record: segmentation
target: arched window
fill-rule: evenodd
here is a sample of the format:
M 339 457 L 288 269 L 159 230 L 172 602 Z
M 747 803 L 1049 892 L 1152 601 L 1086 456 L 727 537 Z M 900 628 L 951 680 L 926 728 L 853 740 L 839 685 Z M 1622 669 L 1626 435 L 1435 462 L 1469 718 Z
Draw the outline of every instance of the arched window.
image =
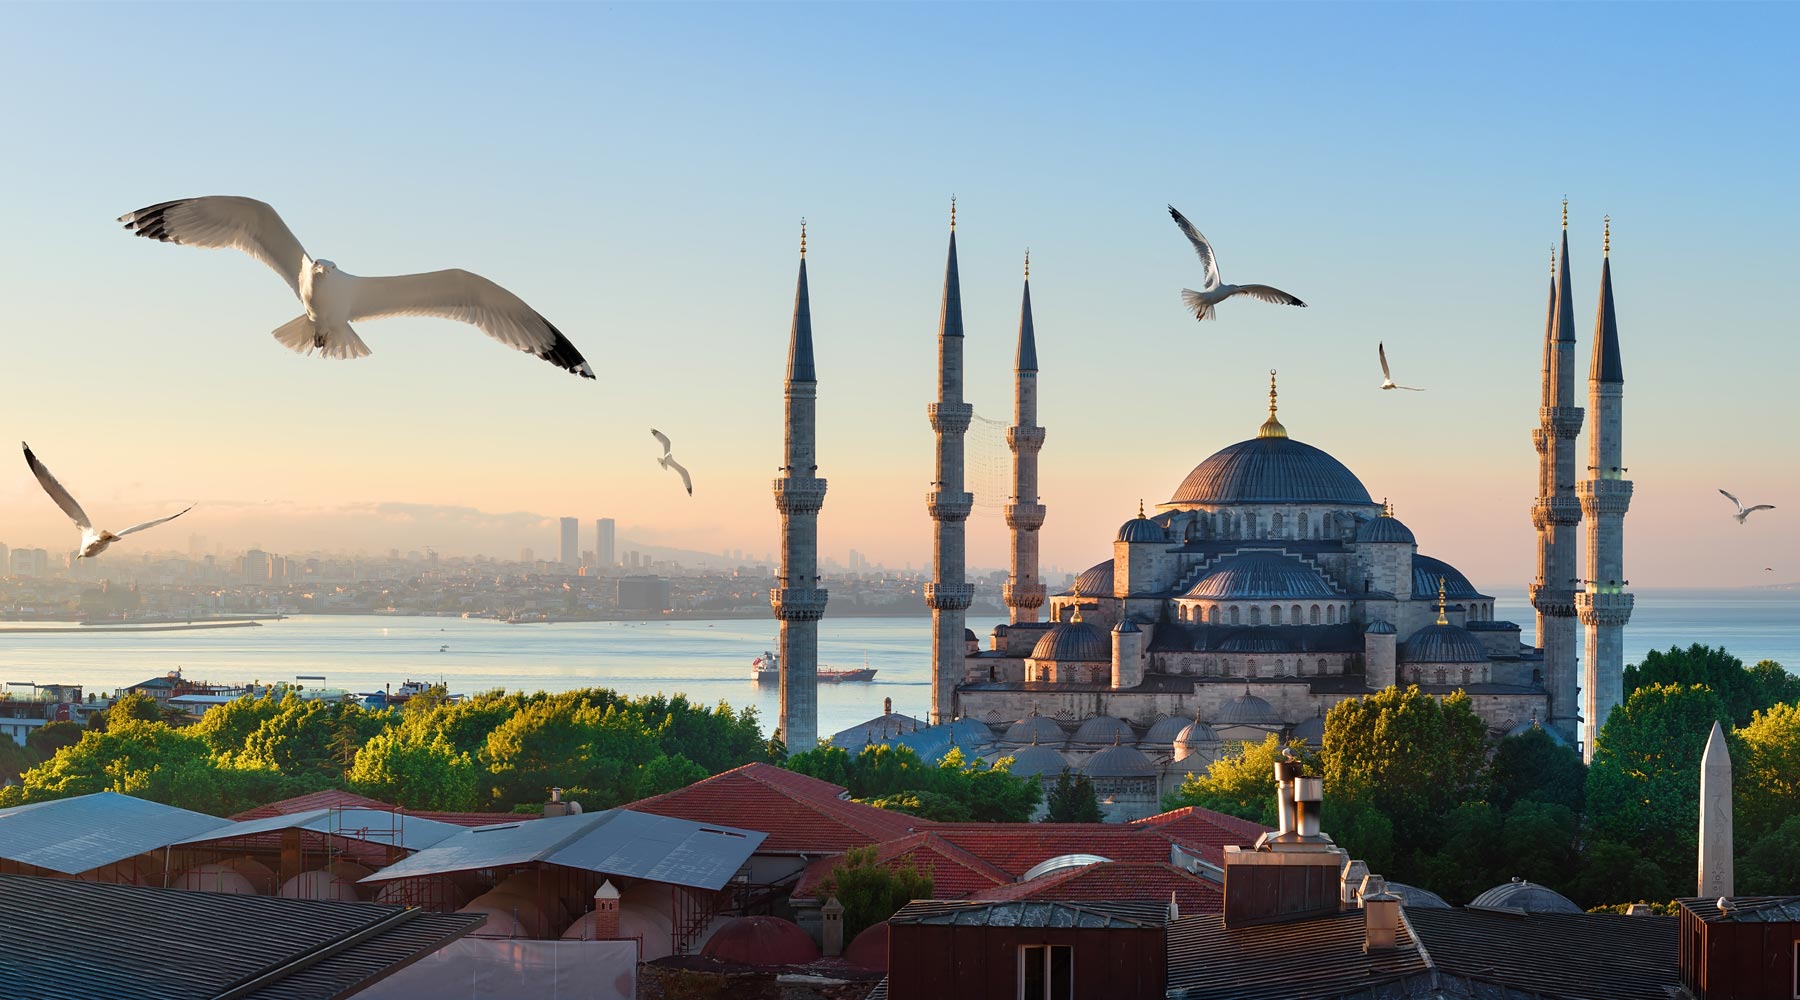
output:
M 1270 623 L 1273 625 L 1280 625 L 1282 622 L 1281 607 L 1278 605 L 1272 605 L 1270 611 Z
M 1246 677 L 1257 677 L 1257 667 L 1255 658 L 1250 658 L 1246 660 Z
M 1464 667 L 1462 670 L 1462 683 L 1466 685 L 1472 682 L 1472 670 L 1468 667 Z
M 1533 669 L 1531 678 L 1533 684 L 1542 684 L 1542 673 L 1541 669 Z
M 1322 676 L 1327 673 L 1327 660 L 1321 656 L 1317 662 L 1318 674 Z
M 1214 605 L 1207 608 L 1207 615 L 1209 624 L 1217 625 L 1219 622 L 1219 610 L 1218 606 Z
M 1235 626 L 1240 624 L 1240 611 L 1239 607 L 1234 605 L 1229 608 L 1229 618 L 1230 624 Z
M 1446 670 L 1442 668 L 1437 668 L 1435 674 L 1436 684 L 1443 685 L 1446 683 Z
M 1298 605 L 1291 606 L 1290 622 L 1296 625 L 1302 623 L 1302 608 Z
M 1311 606 L 1310 611 L 1310 624 L 1317 625 L 1321 623 L 1321 609 L 1317 604 Z
M 1336 605 L 1327 606 L 1327 624 L 1337 624 L 1337 618 Z
M 1274 511 L 1271 516 L 1271 535 L 1276 536 L 1280 536 L 1284 528 L 1284 513 L 1280 511 Z
M 1250 625 L 1262 625 L 1262 610 L 1260 605 L 1253 605 L 1250 609 Z
M 1311 520 L 1309 514 L 1302 512 L 1297 515 L 1297 537 L 1304 538 L 1308 537 L 1311 529 Z

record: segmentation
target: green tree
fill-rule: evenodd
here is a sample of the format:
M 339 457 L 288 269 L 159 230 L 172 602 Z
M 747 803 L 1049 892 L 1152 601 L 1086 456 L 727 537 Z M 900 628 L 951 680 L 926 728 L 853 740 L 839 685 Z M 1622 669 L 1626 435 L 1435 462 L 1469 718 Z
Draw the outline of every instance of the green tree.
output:
M 1277 734 L 1269 734 L 1260 744 L 1245 744 L 1213 761 L 1207 771 L 1188 775 L 1178 790 L 1164 799 L 1163 808 L 1168 809 L 1196 806 L 1252 820 L 1267 826 L 1276 826 L 1278 817 L 1275 796 L 1274 763 L 1283 756 L 1283 747 Z M 1308 756 L 1304 744 L 1293 743 L 1289 746 L 1312 765 L 1309 769 L 1316 773 L 1317 760 Z
M 1528 799 L 1516 803 L 1506 815 L 1502 830 L 1502 846 L 1509 877 L 1515 876 L 1560 890 L 1570 885 L 1580 866 L 1579 836 L 1580 828 L 1578 815 L 1562 804 Z
M 204 741 L 163 723 L 123 717 L 112 720 L 104 732 L 88 731 L 80 742 L 23 775 L 23 796 L 28 802 L 108 791 L 127 794 L 192 810 L 227 816 L 256 804 L 310 789 L 270 769 L 237 768 L 212 757 Z
M 951 748 L 937 764 L 926 763 L 908 746 L 867 745 L 853 755 L 840 748 L 824 746 L 788 757 L 784 767 L 845 787 L 856 801 L 946 821 L 1021 822 L 1028 820 L 1042 796 L 1038 781 L 1011 775 L 1009 759 L 991 765 L 966 758 L 959 748 Z
M 1011 774 L 1012 757 L 1003 758 L 989 765 L 977 758 L 965 760 L 961 750 L 953 747 L 939 763 L 939 771 L 953 773 L 951 780 L 964 790 L 959 793 L 973 820 L 981 822 L 1027 822 L 1044 796 L 1042 785 L 1035 777 L 1022 777 Z
M 235 754 L 243 752 L 251 735 L 282 710 L 283 700 L 267 693 L 259 697 L 243 696 L 209 709 L 192 728 L 193 733 L 205 740 L 214 754 Z
M 680 753 L 672 754 L 661 754 L 641 766 L 637 779 L 636 798 L 646 798 L 675 790 L 706 778 L 708 774 L 705 768 Z
M 1398 872 L 1393 821 L 1377 808 L 1355 796 L 1327 793 L 1321 811 L 1322 828 L 1354 858 L 1363 860 L 1374 873 Z
M 1069 767 L 1064 767 L 1048 796 L 1046 822 L 1067 823 L 1102 823 L 1103 818 L 1092 782 L 1086 775 L 1072 775 Z
M 1800 816 L 1800 704 L 1777 704 L 1764 711 L 1756 712 L 1749 723 L 1732 733 L 1730 742 L 1734 797 L 1734 824 L 1739 838 L 1747 840 L 1757 838 L 1784 823 L 1789 817 Z
M 1693 643 L 1686 651 L 1674 646 L 1665 652 L 1651 650 L 1640 664 L 1627 665 L 1624 675 L 1624 694 L 1627 698 L 1639 688 L 1660 684 L 1687 686 L 1697 684 L 1708 686 L 1721 699 L 1728 714 L 1727 724 L 1743 725 L 1749 722 L 1754 712 L 1780 702 L 1800 699 L 1800 682 L 1773 661 L 1763 661 L 1754 669 L 1746 669 L 1741 660 L 1723 649 Z
M 961 823 L 975 822 L 976 818 L 966 803 L 952 796 L 926 790 L 908 790 L 881 797 L 861 800 L 864 804 L 917 816 L 934 822 Z
M 877 849 L 871 846 L 849 850 L 821 886 L 821 895 L 836 898 L 844 908 L 844 932 L 846 943 L 866 928 L 889 918 L 899 909 L 915 899 L 930 899 L 933 892 L 933 879 L 911 862 L 883 864 L 877 861 Z
M 164 713 L 152 697 L 141 693 L 131 693 L 118 697 L 109 708 L 89 714 L 87 728 L 105 730 L 114 720 L 131 719 L 139 721 L 158 722 L 165 721 Z
M 1615 841 L 1603 840 L 1589 844 L 1582 860 L 1580 871 L 1573 881 L 1573 899 L 1585 908 L 1614 904 L 1669 899 L 1671 886 L 1668 876 L 1659 865 L 1634 848 Z
M 348 776 L 349 787 L 357 793 L 412 809 L 453 811 L 470 810 L 477 804 L 477 768 L 469 754 L 458 751 L 441 735 L 427 739 L 415 731 L 398 728 L 375 735 L 356 751 Z
M 1736 870 L 1736 891 L 1748 895 L 1774 895 L 1791 894 L 1800 883 L 1800 813 L 1790 817 L 1777 828 L 1756 839 L 1743 854 L 1743 860 Z
M 1696 866 L 1699 766 L 1713 722 L 1728 722 L 1726 706 L 1710 688 L 1702 685 L 1655 684 L 1639 688 L 1613 710 L 1598 737 L 1587 779 L 1587 801 L 1591 826 L 1599 836 L 1639 850 L 1679 884 L 1691 881 Z
M 1402 689 L 1393 686 L 1373 695 L 1341 701 L 1329 711 L 1319 759 L 1328 794 L 1349 795 L 1366 801 L 1393 820 L 1397 849 L 1403 853 L 1438 844 L 1440 819 L 1461 803 L 1475 799 L 1486 784 L 1486 725 L 1474 711 L 1466 693 L 1459 691 L 1441 699 L 1412 686 Z
M 491 732 L 480 758 L 488 767 L 490 801 L 503 811 L 523 803 L 543 801 L 551 787 L 562 787 L 589 809 L 607 808 L 629 802 L 636 792 L 638 768 L 661 753 L 655 737 L 643 728 L 640 721 L 614 703 L 601 709 L 583 692 L 574 692 L 530 702 Z
M 1583 810 L 1585 796 L 1586 768 L 1579 753 L 1558 743 L 1542 728 L 1534 728 L 1521 735 L 1502 739 L 1491 761 L 1489 800 L 1502 809 L 1509 809 L 1517 802 L 1527 800 L 1559 804 L 1577 815 Z
M 1432 845 L 1432 850 L 1418 852 L 1410 866 L 1402 865 L 1400 881 L 1414 880 L 1454 903 L 1466 903 L 1482 892 L 1510 876 L 1503 868 L 1504 820 L 1499 811 L 1484 801 L 1458 803 L 1437 825 L 1440 840 Z
M 0 787 L 19 780 L 20 776 L 41 762 L 43 757 L 28 746 L 21 746 L 9 737 L 0 735 Z
M 27 739 L 27 746 L 41 759 L 48 759 L 63 748 L 78 743 L 85 732 L 84 728 L 77 723 L 65 721 L 52 721 L 31 731 Z

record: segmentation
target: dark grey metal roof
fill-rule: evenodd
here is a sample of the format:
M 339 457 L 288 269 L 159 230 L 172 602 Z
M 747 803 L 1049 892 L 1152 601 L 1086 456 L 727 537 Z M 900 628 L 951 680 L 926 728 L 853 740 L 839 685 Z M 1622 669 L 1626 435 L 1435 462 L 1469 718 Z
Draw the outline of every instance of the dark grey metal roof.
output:
M 1448 909 L 1449 905 L 1442 897 L 1428 890 L 1396 882 L 1385 882 L 1386 892 L 1400 897 L 1403 906 L 1413 909 Z
M 1080 772 L 1090 777 L 1112 778 L 1153 776 L 1156 772 L 1156 766 L 1147 755 L 1133 746 L 1120 744 L 1106 747 L 1091 755 L 1080 767 Z
M 880 743 L 900 734 L 916 731 L 926 727 L 926 722 L 901 713 L 885 713 L 859 724 L 840 731 L 830 737 L 831 745 L 848 751 L 853 754 L 868 743 Z
M 1001 751 L 1001 756 L 1014 758 L 1009 773 L 1022 777 L 1030 777 L 1059 774 L 1061 770 L 1070 766 L 1068 761 L 1056 750 L 1048 746 L 1034 744 L 1022 747 L 1015 751 Z
M 1140 515 L 1124 523 L 1120 528 L 1116 536 L 1116 541 L 1130 543 L 1165 543 L 1169 540 L 1167 530 L 1161 525 Z
M 1252 550 L 1225 557 L 1207 571 L 1186 593 L 1187 597 L 1217 600 L 1240 599 L 1309 600 L 1330 599 L 1340 596 L 1318 570 L 1296 558 L 1275 552 Z
M 1216 725 L 1283 725 L 1285 721 L 1269 702 L 1252 694 L 1245 693 L 1223 704 L 1212 721 Z
M 1365 915 L 1358 909 L 1307 920 L 1226 929 L 1219 914 L 1184 917 L 1169 925 L 1167 943 L 1168 965 L 1167 984 L 1170 995 L 1198 1000 L 1312 1000 L 1361 995 L 1356 992 L 1428 971 L 1430 967 L 1404 921 L 1397 932 L 1397 948 L 1391 952 L 1364 953 Z
M 797 382 L 816 382 L 813 349 L 806 261 L 803 255 L 800 260 L 793 320 L 791 330 L 787 380 Z
M 1452 600 L 1472 599 L 1493 600 L 1491 596 L 1479 593 L 1462 573 L 1449 564 L 1434 558 L 1415 553 L 1413 559 L 1413 592 L 1415 599 L 1434 598 L 1438 592 L 1440 577 L 1444 583 L 1446 597 Z
M 1135 742 L 1137 738 L 1129 723 L 1122 719 L 1110 716 L 1096 715 L 1085 719 L 1078 727 L 1073 736 L 1074 742 L 1098 744 L 1115 742 L 1115 740 Z
M 1365 631 L 1366 634 L 1397 634 L 1397 630 L 1395 626 L 1384 620 L 1377 619 L 1369 623 Z
M 7 995 L 43 1000 L 93 1000 L 97 998 L 155 998 L 159 1000 L 214 1000 L 225 995 L 248 1000 L 337 1000 L 476 929 L 486 918 L 478 914 L 439 914 L 374 904 L 231 895 L 0 874 L 0 983 Z
M 1416 543 L 1416 539 L 1410 529 L 1397 519 L 1391 516 L 1382 516 L 1363 522 L 1358 529 L 1355 540 L 1360 543 Z
M 1163 926 L 1167 921 L 1166 903 L 1074 903 L 1032 900 L 996 902 L 955 902 L 928 900 L 909 903 L 890 918 L 890 924 L 907 924 L 1098 929 L 1149 929 Z
M 1061 725 L 1051 718 L 1033 713 L 1009 725 L 1003 738 L 1009 742 L 1025 744 L 1034 743 L 1059 745 L 1067 740 L 1068 735 Z
M 542 862 L 596 872 L 715 890 L 723 887 L 768 835 L 762 832 L 695 823 L 691 821 L 622 809 L 467 829 L 362 880 L 367 883 L 429 875 Z
M 1595 342 L 1590 374 L 1590 379 L 1597 382 L 1622 384 L 1623 380 L 1617 325 L 1610 274 L 1610 259 L 1603 259 L 1599 309 L 1596 323 Z
M 1438 625 L 1434 624 L 1416 631 L 1402 645 L 1400 660 L 1408 664 L 1429 663 L 1486 663 L 1489 658 L 1483 646 L 1473 635 L 1454 625 Z
M 1467 909 L 1407 908 L 1403 914 L 1437 969 L 1444 973 L 1508 988 L 1518 994 L 1562 1000 L 1666 1000 L 1679 994 L 1679 921 L 1665 917 L 1578 913 L 1513 913 Z M 1458 995 L 1503 995 L 1497 992 Z
M 1170 715 L 1160 718 L 1150 726 L 1142 739 L 1142 743 L 1155 744 L 1165 744 L 1172 743 L 1194 720 L 1181 716 Z
M 1230 445 L 1204 460 L 1185 479 L 1168 503 L 1178 504 L 1286 503 L 1374 505 L 1365 487 L 1347 468 L 1322 450 L 1287 437 L 1258 437 Z
M 238 822 L 186 838 L 178 843 L 190 844 L 224 840 L 290 829 L 301 829 L 348 839 L 383 844 L 415 851 L 431 846 L 467 828 L 457 825 L 375 809 L 336 809 L 323 808 Z
M 1112 561 L 1108 560 L 1097 564 L 1077 576 L 1075 583 L 1071 589 L 1056 596 L 1069 596 L 1078 591 L 1084 598 L 1099 596 L 1112 596 L 1114 586 L 1114 569 Z
M 1015 369 L 1021 371 L 1038 371 L 1038 366 L 1030 294 L 1029 276 L 1024 281 Z
M 1584 912 L 1580 907 L 1552 889 L 1525 880 L 1515 880 L 1492 887 L 1474 898 L 1467 906 L 1474 908 L 1501 909 L 1529 913 L 1568 913 L 1579 914 Z
M 1034 646 L 1031 657 L 1038 660 L 1065 661 L 1106 661 L 1111 659 L 1111 641 L 1107 634 L 1098 628 L 1085 622 L 1067 622 L 1053 626 Z
M 0 810 L 0 859 L 67 874 L 78 874 L 178 842 L 192 836 L 232 825 L 231 821 L 112 792 L 101 793 L 28 804 Z
M 1686 898 L 1678 900 L 1682 906 L 1704 921 L 1711 923 L 1724 922 L 1800 922 L 1800 895 L 1784 896 L 1743 896 L 1727 898 L 1730 909 L 1720 910 L 1717 899 Z

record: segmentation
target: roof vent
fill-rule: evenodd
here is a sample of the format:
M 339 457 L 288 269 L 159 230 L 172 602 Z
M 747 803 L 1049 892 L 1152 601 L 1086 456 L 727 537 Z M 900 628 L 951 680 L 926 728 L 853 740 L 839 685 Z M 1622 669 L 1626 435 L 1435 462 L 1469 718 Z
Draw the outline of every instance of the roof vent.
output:
M 1365 937 L 1364 952 L 1370 954 L 1393 951 L 1397 946 L 1400 904 L 1398 896 L 1383 891 L 1363 896 L 1362 901 L 1365 918 Z

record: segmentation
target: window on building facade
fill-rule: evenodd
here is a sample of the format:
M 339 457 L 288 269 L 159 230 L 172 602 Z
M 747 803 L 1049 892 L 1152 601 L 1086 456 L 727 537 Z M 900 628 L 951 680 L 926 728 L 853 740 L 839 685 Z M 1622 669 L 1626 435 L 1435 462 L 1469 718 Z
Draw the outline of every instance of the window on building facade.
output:
M 1336 624 L 1337 620 L 1336 606 L 1327 606 L 1327 624 Z
M 1019 968 L 1017 1000 L 1073 1000 L 1073 947 L 1065 945 L 1024 945 L 1019 948 Z
M 1435 680 L 1437 685 L 1444 685 L 1446 682 L 1446 671 L 1440 668 L 1435 671 Z
M 1282 622 L 1282 608 L 1278 605 L 1273 605 L 1270 610 L 1270 623 L 1274 625 L 1280 625 Z
M 1231 626 L 1240 624 L 1240 614 L 1238 606 L 1232 606 L 1229 610 L 1229 618 Z
M 1317 662 L 1318 673 L 1322 676 L 1327 673 L 1327 662 L 1325 658 L 1321 657 Z
M 1472 682 L 1472 672 L 1471 668 L 1466 667 L 1462 669 L 1462 683 L 1466 685 Z
M 1219 622 L 1219 609 L 1216 605 L 1208 608 L 1207 612 L 1208 622 L 1216 626 Z
M 1284 527 L 1284 516 L 1283 512 L 1277 511 L 1272 513 L 1271 518 L 1271 532 L 1275 535 L 1280 535 Z
M 1261 606 L 1251 606 L 1250 611 L 1250 625 L 1262 625 L 1262 611 Z
M 1314 625 L 1320 624 L 1321 620 L 1321 609 L 1317 604 L 1310 607 L 1310 623 Z

